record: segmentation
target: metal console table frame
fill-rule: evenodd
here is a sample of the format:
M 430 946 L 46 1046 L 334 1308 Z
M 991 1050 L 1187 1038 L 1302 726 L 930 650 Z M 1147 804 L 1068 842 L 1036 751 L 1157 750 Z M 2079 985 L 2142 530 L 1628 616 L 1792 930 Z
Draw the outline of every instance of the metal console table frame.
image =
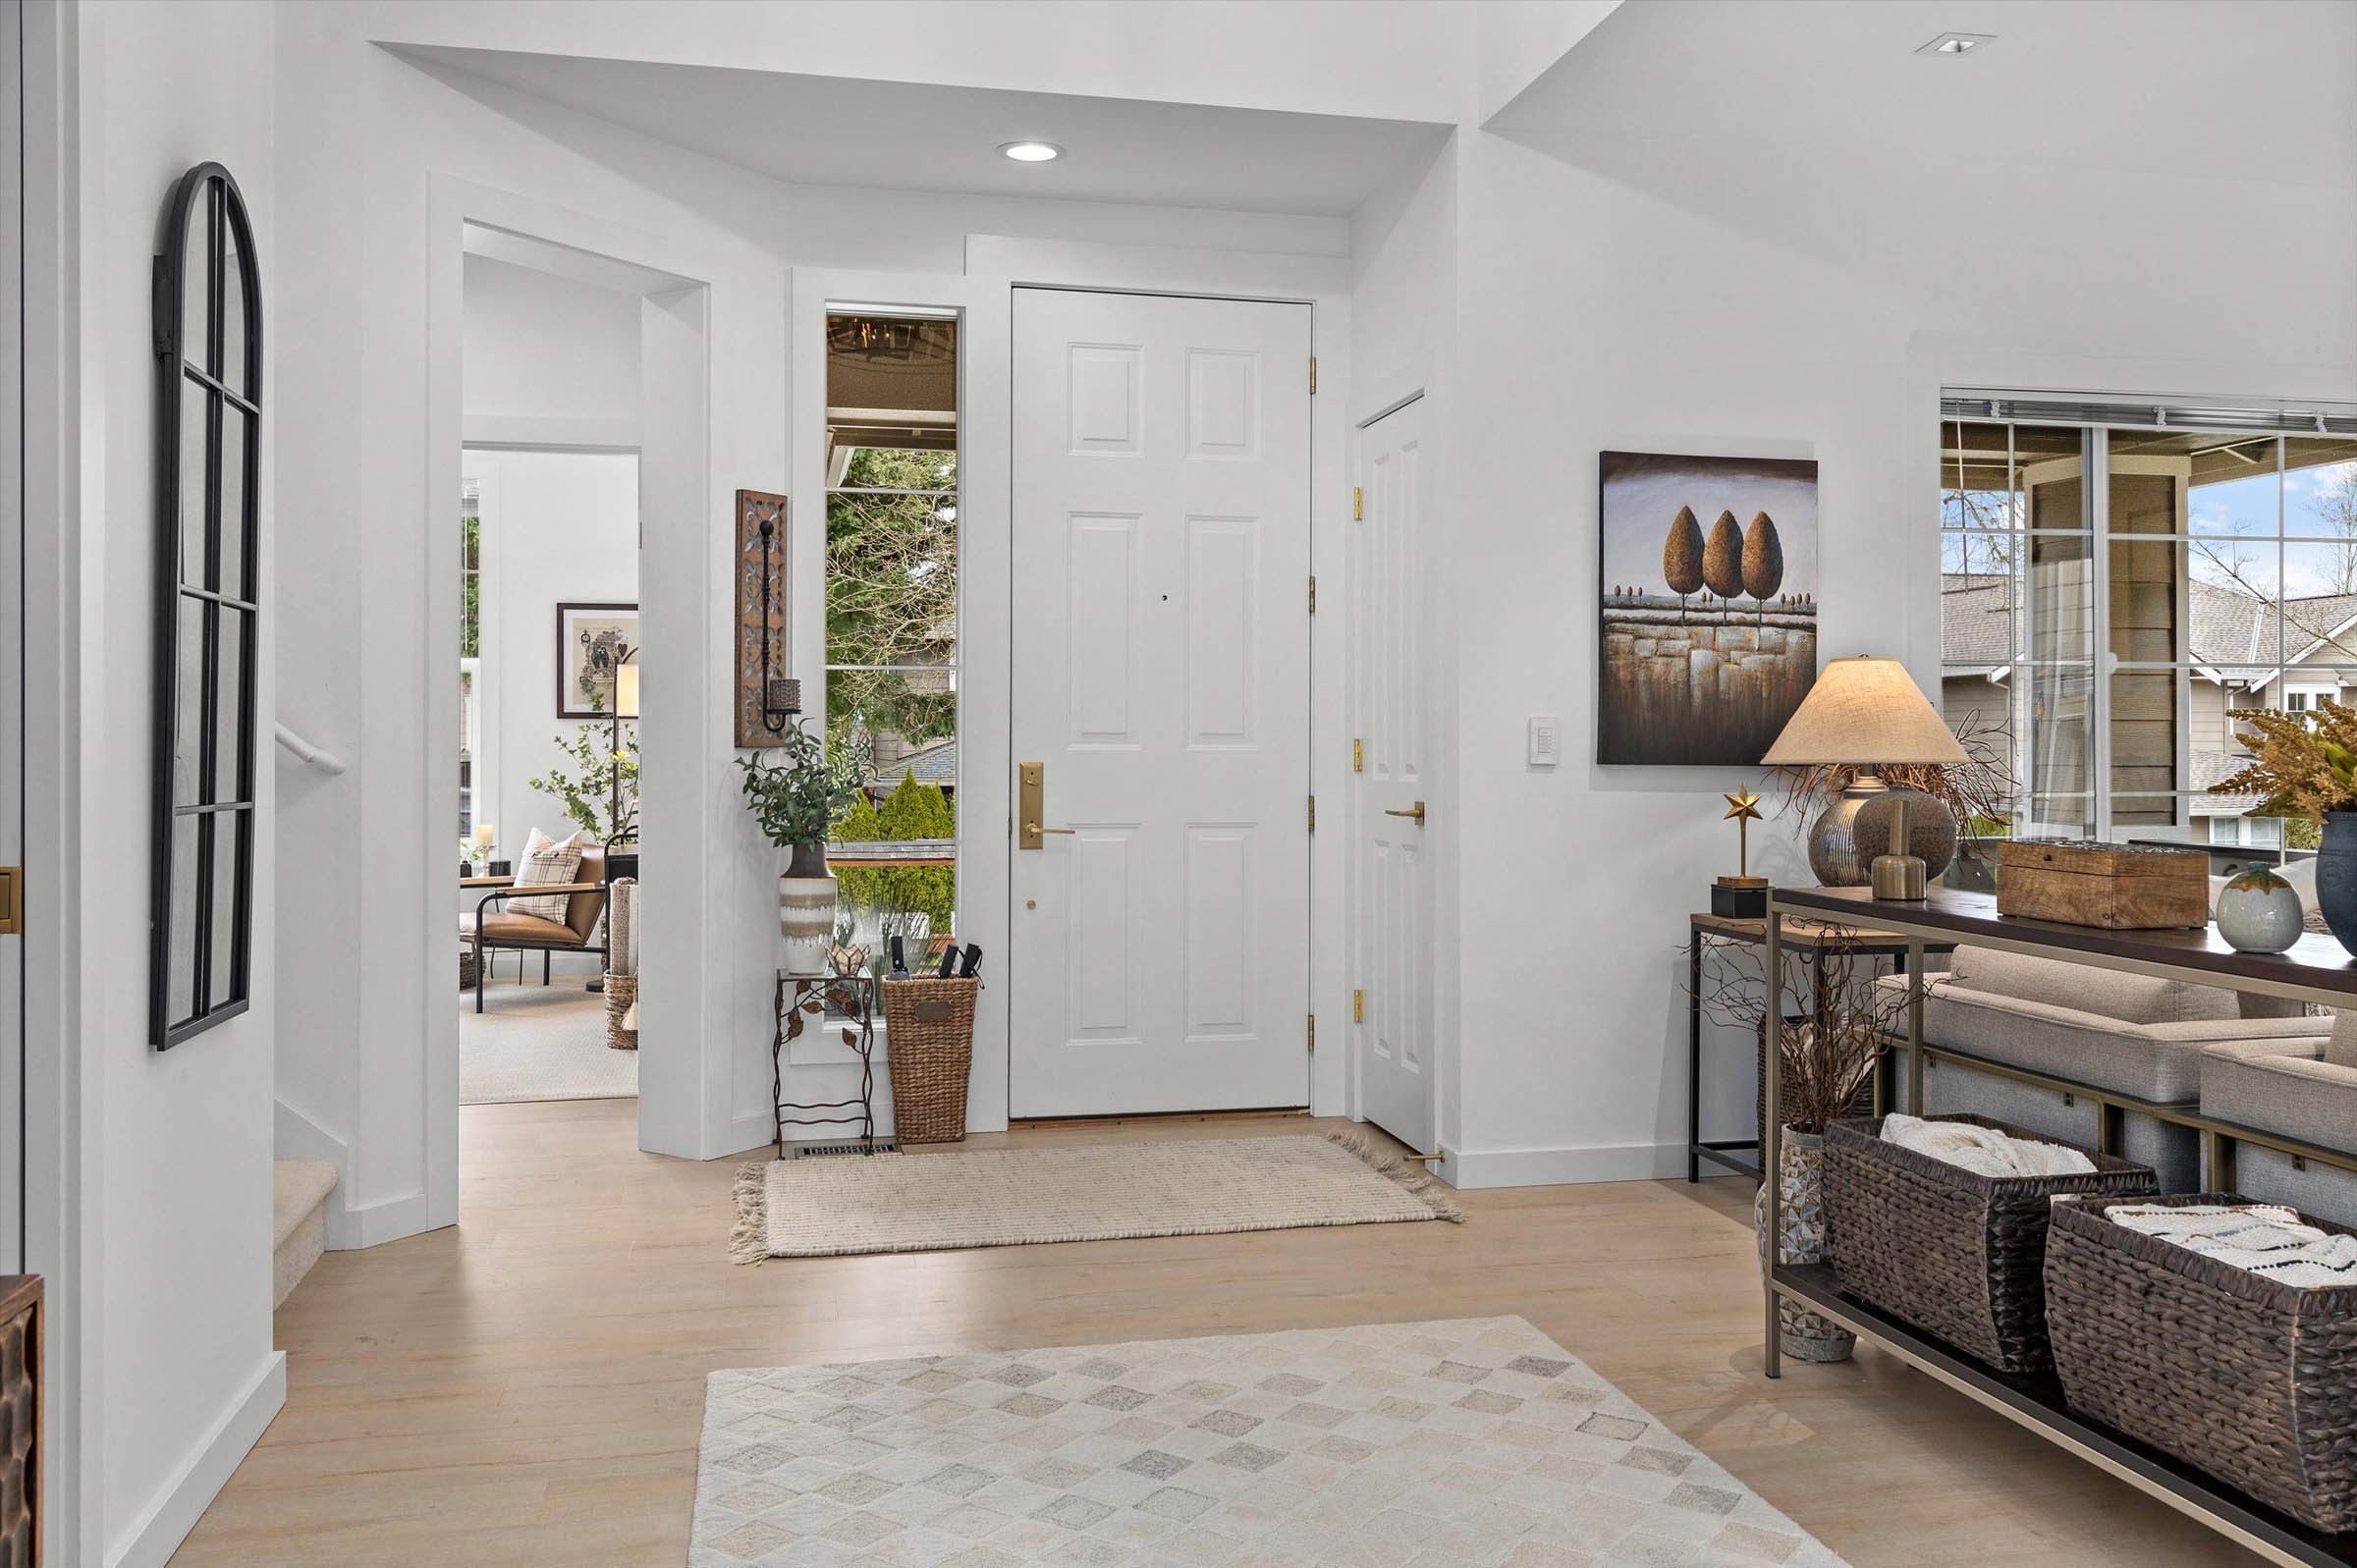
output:
M 1758 1181 L 1761 1165 L 1736 1151 L 1758 1151 L 1759 1137 L 1706 1140 L 1701 1135 L 1701 1106 L 1704 960 L 1710 945 L 1764 946 L 1766 920 L 1695 912 L 1689 915 L 1688 966 L 1687 1181 L 1698 1182 L 1704 1160 Z M 1890 957 L 1901 971 L 1908 961 L 1908 940 L 1887 931 L 1854 929 L 1824 921 L 1791 919 L 1783 922 L 1781 945 L 1800 948 L 1808 955 L 1813 1016 L 1822 1017 L 1829 1004 L 1824 967 L 1828 949 L 1870 958 Z M 1952 944 L 1933 944 L 1926 951 L 1947 952 Z M 1880 1094 L 1884 1075 L 1878 1062 L 1876 1083 Z
M 779 969 L 773 1002 L 775 1019 L 772 1047 L 776 1158 L 783 1160 L 786 1127 L 858 1124 L 858 1138 L 867 1152 L 873 1152 L 876 1144 L 873 1072 L 874 1027 L 878 1001 L 875 978 L 869 975 L 838 976 L 805 975 Z M 859 1095 L 853 1099 L 829 1103 L 803 1104 L 783 1101 L 783 1063 L 787 1046 L 804 1032 L 806 1015 L 822 1014 L 829 1005 L 837 1006 L 853 1025 L 846 1030 L 846 1043 L 858 1059 L 861 1071 Z M 847 1111 L 856 1114 L 788 1116 L 788 1112 Z
M 1910 1107 L 1921 1107 L 1925 1067 L 1946 1059 L 2098 1103 L 2101 1147 L 2116 1153 L 2129 1110 L 2201 1132 L 2206 1180 L 2212 1190 L 2232 1190 L 2234 1147 L 2245 1141 L 2343 1170 L 2357 1171 L 2357 1157 L 2203 1116 L 2197 1103 L 2154 1104 L 1924 1042 L 1922 955 L 1928 946 L 1959 943 L 2333 1006 L 2357 1005 L 2357 964 L 2332 939 L 2308 935 L 2283 955 L 2236 953 L 2212 931 L 2116 932 L 1998 916 L 1992 895 L 1936 889 L 1921 902 L 1877 901 L 1865 888 L 1770 890 L 1766 970 L 1778 975 L 1781 957 L 1777 916 L 1783 914 L 1896 933 L 1908 941 L 1907 1036 L 1891 1044 L 1906 1053 Z M 2357 1532 L 2331 1535 L 2312 1530 L 2200 1470 L 2069 1410 L 2053 1376 L 2016 1377 L 2000 1374 L 1894 1317 L 1843 1293 L 1830 1265 L 1765 1267 L 1765 1375 L 1780 1378 L 1779 1301 L 1793 1298 L 1956 1390 L 2243 1545 L 2266 1560 L 2292 1568 L 2349 1568 L 2357 1563 Z M 1782 1129 L 1775 1117 L 1763 1132 L 1765 1164 L 1775 1169 Z M 1780 1187 L 1766 1181 L 1766 1234 L 1777 1234 Z M 1767 1097 L 1775 1105 L 1780 1091 L 1778 1054 L 1769 1053 Z

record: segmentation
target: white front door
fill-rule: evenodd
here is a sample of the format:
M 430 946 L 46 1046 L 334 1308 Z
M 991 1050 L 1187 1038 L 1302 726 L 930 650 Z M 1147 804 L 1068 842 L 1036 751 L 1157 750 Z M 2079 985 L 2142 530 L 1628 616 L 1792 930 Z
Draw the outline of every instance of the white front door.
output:
M 1307 1096 L 1310 309 L 1306 305 L 1018 288 L 1014 301 L 1012 740 L 1018 771 L 1037 767 L 1036 848 L 1018 788 L 1011 877 L 1010 1114 L 1030 1117 L 1304 1106 Z
M 1358 519 L 1349 530 L 1351 732 L 1356 743 L 1350 911 L 1351 972 L 1357 995 L 1356 1054 L 1360 1113 L 1417 1151 L 1435 1151 L 1438 1111 L 1433 1063 L 1433 883 L 1424 823 L 1432 778 L 1431 724 L 1424 700 L 1425 640 L 1435 620 L 1425 530 L 1424 402 L 1419 399 L 1363 428 L 1360 445 Z
M 22 312 L 24 301 L 22 196 L 24 188 L 23 84 L 19 20 L 13 8 L 0 33 L 0 471 L 13 477 L 0 488 L 0 867 L 19 868 L 24 860 L 26 778 L 23 744 L 25 678 L 25 603 L 23 479 L 25 461 Z M 0 936 L 0 1271 L 23 1271 L 24 1152 L 27 1133 L 24 1100 L 25 940 L 18 936 Z

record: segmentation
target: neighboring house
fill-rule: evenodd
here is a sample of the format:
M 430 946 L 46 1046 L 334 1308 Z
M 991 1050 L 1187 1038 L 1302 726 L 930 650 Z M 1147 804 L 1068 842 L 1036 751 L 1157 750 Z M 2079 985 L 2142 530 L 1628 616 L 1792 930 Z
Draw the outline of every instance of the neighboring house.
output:
M 916 783 L 935 784 L 954 800 L 958 782 L 958 742 L 953 738 L 913 746 L 898 735 L 886 734 L 875 738 L 868 779 L 863 786 L 871 801 L 881 805 L 911 774 Z

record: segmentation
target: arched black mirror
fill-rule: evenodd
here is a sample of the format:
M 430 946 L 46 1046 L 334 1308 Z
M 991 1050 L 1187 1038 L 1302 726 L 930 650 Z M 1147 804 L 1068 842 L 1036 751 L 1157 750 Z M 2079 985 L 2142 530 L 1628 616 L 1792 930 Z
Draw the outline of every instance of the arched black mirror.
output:
M 245 1010 L 248 1003 L 255 818 L 257 622 L 262 325 L 251 227 L 239 188 L 225 167 L 209 162 L 191 170 L 173 189 L 154 264 L 154 347 L 158 361 L 155 489 L 158 509 L 151 943 L 151 1044 L 167 1050 Z

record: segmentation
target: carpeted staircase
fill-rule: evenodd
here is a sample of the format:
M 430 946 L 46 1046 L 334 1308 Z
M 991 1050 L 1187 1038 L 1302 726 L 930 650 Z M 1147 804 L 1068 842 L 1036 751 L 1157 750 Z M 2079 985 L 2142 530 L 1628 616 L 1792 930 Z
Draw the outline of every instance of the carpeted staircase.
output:
M 273 1217 L 274 1221 L 273 1307 L 283 1303 L 323 1253 L 325 1238 L 324 1207 L 338 1182 L 337 1166 L 325 1161 L 281 1160 L 274 1162 Z

